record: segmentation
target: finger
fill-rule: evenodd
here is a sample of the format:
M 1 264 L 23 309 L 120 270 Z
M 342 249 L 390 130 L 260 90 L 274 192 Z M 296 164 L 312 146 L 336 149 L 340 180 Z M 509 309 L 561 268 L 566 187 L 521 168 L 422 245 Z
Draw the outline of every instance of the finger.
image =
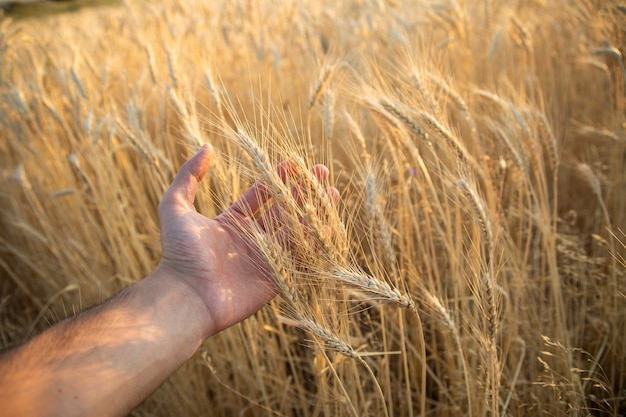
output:
M 292 194 L 297 204 L 301 206 L 305 203 L 309 197 L 310 189 L 309 191 L 302 180 L 297 185 L 292 188 Z M 310 171 L 319 183 L 323 183 L 328 179 L 329 175 L 329 171 L 326 166 L 321 164 L 317 164 L 310 169 Z
M 307 199 L 310 194 L 305 186 L 305 181 L 299 180 L 296 185 L 291 188 L 291 194 L 297 205 L 301 206 L 305 203 Z
M 173 180 L 163 199 L 178 204 L 182 203 L 192 207 L 198 188 L 198 184 L 206 174 L 211 166 L 213 158 L 213 150 L 209 144 L 204 144 L 195 155 L 181 166 Z
M 271 197 L 271 192 L 265 181 L 261 179 L 255 182 L 236 202 L 231 205 L 230 210 L 233 214 L 241 216 L 247 216 L 255 214 Z M 283 183 L 287 182 L 289 178 L 295 175 L 295 166 L 292 161 L 286 160 L 277 165 L 276 172 Z
M 285 160 L 280 163 L 276 168 L 277 173 L 281 179 L 283 183 L 287 183 L 289 179 L 295 177 L 298 171 L 297 166 L 293 161 L 289 160 Z
M 274 204 L 265 211 L 262 215 L 258 217 L 257 222 L 262 230 L 267 233 L 271 233 L 281 227 L 282 223 L 281 209 L 278 205 Z
M 260 207 L 264 205 L 268 201 L 271 196 L 271 194 L 264 180 L 259 179 L 247 190 L 243 193 L 237 201 L 230 206 L 229 211 L 234 215 L 244 217 L 252 215 L 258 211 Z
M 164 208 L 171 208 L 193 210 L 193 203 L 197 190 L 198 183 L 203 179 L 211 166 L 213 161 L 213 152 L 212 147 L 208 144 L 204 144 L 196 154 L 182 165 L 169 188 L 166 192 L 159 206 L 160 210 Z
M 311 168 L 311 171 L 315 176 L 320 183 L 321 183 L 327 180 L 329 176 L 329 172 L 328 168 L 324 165 L 320 164 L 317 164 Z
M 284 214 L 280 209 L 280 208 L 274 205 L 258 219 L 258 221 L 262 229 L 267 232 L 277 227 L 283 223 L 282 215 Z M 337 204 L 340 199 L 340 192 L 334 187 L 326 187 L 325 192 L 329 200 L 333 206 Z M 302 190 L 296 186 L 291 190 L 298 204 L 304 204 L 304 200 Z M 300 222 L 305 228 L 306 226 L 300 218 Z M 322 169 L 318 173 L 324 174 L 323 173 Z M 322 167 L 328 172 L 325 167 L 321 166 Z M 317 174 L 316 177 L 320 178 Z

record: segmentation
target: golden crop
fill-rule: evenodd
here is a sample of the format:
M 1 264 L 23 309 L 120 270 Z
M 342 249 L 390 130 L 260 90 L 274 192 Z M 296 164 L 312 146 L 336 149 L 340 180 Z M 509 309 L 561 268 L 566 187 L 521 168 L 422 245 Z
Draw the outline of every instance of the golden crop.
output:
M 11 347 L 54 322 L 98 302 L 149 273 L 160 257 L 157 204 L 178 166 L 202 143 L 211 142 L 218 155 L 196 202 L 200 212 L 212 217 L 229 205 L 260 175 L 270 183 L 274 201 L 284 211 L 293 251 L 288 254 L 272 236 L 256 235 L 282 294 L 255 316 L 207 341 L 199 353 L 132 415 L 437 416 L 617 415 L 626 412 L 626 71 L 624 64 L 626 9 L 614 1 L 494 0 L 198 1 L 129 2 L 15 22 L 4 16 L 0 30 L 0 347 Z M 284 159 L 292 159 L 309 190 L 300 206 L 272 171 Z M 342 198 L 337 211 L 306 169 L 315 163 L 325 163 Z

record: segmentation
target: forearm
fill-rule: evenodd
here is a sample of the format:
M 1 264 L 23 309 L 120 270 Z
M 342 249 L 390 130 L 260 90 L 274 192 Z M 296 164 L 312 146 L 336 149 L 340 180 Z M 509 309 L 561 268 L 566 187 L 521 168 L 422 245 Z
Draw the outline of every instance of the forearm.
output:
M 172 279 L 158 269 L 152 275 L 125 290 L 109 301 L 72 319 L 60 323 L 27 344 L 0 359 L 0 414 L 15 416 L 61 415 L 66 416 L 76 415 L 107 416 L 126 414 L 154 390 L 172 373 L 190 358 L 210 333 L 210 319 L 204 305 L 190 289 Z

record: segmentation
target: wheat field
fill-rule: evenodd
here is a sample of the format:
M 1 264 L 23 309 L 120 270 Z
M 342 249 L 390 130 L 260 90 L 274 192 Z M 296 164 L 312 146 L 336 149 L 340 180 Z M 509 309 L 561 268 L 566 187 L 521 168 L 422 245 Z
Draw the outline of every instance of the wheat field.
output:
M 258 176 L 267 179 L 289 229 L 290 253 L 273 236 L 255 235 L 273 271 L 280 295 L 253 317 L 205 342 L 200 352 L 130 415 L 137 416 L 436 416 L 623 415 L 626 411 L 626 76 L 622 52 L 626 41 L 626 8 L 616 1 L 520 0 L 460 0 L 232 1 L 166 0 L 154 2 L 128 0 L 120 4 L 31 19 L 1 18 L 0 34 L 0 349 L 15 346 L 60 320 L 101 301 L 152 271 L 160 257 L 157 205 L 178 167 L 204 142 L 213 144 L 217 161 L 202 184 L 196 204 L 201 213 L 213 217 L 230 205 Z M 308 190 L 301 205 L 272 174 L 272 167 L 286 158 L 294 161 Z M 316 163 L 326 163 L 342 199 L 335 209 L 306 169 Z

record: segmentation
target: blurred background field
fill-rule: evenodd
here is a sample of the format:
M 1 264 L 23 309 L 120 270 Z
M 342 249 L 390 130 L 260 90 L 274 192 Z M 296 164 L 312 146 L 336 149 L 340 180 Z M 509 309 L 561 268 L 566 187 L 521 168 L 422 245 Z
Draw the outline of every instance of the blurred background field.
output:
M 121 0 L 52 0 L 48 1 L 36 0 L 0 0 L 0 10 L 3 10 L 5 14 L 15 20 L 33 18 L 43 18 L 47 16 L 77 12 L 85 8 L 89 8 L 105 6 L 122 6 Z
M 626 414 L 626 72 L 624 61 L 626 6 L 615 0 L 450 1 L 368 0 L 324 1 L 127 1 L 123 3 L 24 5 L 5 11 L 0 24 L 0 349 L 15 346 L 62 319 L 103 300 L 149 273 L 160 258 L 157 204 L 179 166 L 201 143 L 210 142 L 217 151 L 216 164 L 202 185 L 196 206 L 206 216 L 215 216 L 236 199 L 259 174 L 258 149 L 273 164 L 290 157 L 306 165 L 326 163 L 343 198 L 329 234 L 314 235 L 322 253 L 307 253 L 307 241 L 295 261 L 283 253 L 275 257 L 293 279 L 294 293 L 284 293 L 255 316 L 207 341 L 199 353 L 132 414 L 138 416 L 220 416 L 615 415 Z M 237 132 L 245 132 L 254 143 L 243 143 Z M 356 283 L 338 272 L 354 272 Z

